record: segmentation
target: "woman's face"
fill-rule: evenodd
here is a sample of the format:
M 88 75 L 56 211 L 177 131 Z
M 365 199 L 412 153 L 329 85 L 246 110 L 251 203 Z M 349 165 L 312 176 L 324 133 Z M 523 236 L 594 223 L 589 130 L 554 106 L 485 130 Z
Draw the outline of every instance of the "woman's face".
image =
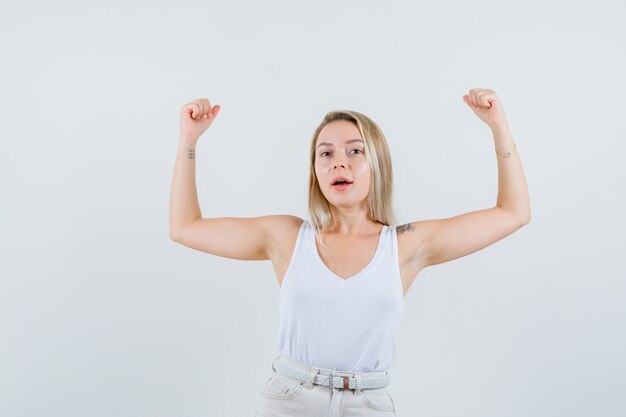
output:
M 363 140 L 357 127 L 354 123 L 343 120 L 328 123 L 320 132 L 316 141 L 315 156 L 315 172 L 322 192 L 330 204 L 339 207 L 351 207 L 362 203 L 368 196 L 370 184 L 370 168 L 365 156 L 365 149 Z M 337 176 L 342 176 L 352 183 L 340 185 L 332 185 Z

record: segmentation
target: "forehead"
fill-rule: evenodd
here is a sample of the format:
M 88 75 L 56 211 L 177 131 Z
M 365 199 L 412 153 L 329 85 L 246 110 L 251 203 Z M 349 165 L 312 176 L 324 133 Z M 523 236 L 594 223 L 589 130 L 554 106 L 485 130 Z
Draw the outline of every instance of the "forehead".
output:
M 345 120 L 338 120 L 340 121 L 335 121 L 328 124 L 320 131 L 316 142 L 316 146 L 323 142 L 330 143 L 337 145 L 343 144 L 347 141 L 355 139 L 362 139 L 358 127 L 352 122 Z

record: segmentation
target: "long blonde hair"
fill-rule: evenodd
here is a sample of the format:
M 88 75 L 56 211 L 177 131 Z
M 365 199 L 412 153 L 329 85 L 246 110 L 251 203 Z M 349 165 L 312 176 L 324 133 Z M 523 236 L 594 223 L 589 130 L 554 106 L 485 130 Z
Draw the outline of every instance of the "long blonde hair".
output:
M 321 123 L 317 128 L 312 138 L 310 152 L 309 198 L 308 205 L 308 213 L 316 235 L 325 247 L 319 232 L 331 225 L 331 216 L 329 203 L 322 192 L 315 173 L 316 141 L 322 129 L 328 124 L 335 121 L 344 120 L 351 122 L 358 128 L 364 143 L 366 159 L 370 167 L 370 187 L 368 197 L 368 219 L 390 226 L 396 226 L 396 220 L 393 205 L 393 175 L 391 158 L 388 146 L 383 132 L 375 122 L 365 115 L 356 111 L 344 110 L 336 110 L 327 113 Z

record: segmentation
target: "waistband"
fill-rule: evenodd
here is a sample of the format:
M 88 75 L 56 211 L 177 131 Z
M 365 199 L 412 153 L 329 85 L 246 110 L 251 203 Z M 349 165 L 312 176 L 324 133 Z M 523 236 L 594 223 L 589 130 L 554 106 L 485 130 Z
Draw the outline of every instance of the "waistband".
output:
M 304 383 L 305 387 L 310 389 L 313 384 L 324 385 L 335 388 L 344 389 L 354 389 L 358 393 L 363 389 L 371 389 L 387 387 L 390 383 L 390 376 L 388 370 L 380 371 L 344 372 L 310 366 L 283 356 L 280 353 L 274 360 L 272 364 L 272 369 L 276 372 L 296 379 Z

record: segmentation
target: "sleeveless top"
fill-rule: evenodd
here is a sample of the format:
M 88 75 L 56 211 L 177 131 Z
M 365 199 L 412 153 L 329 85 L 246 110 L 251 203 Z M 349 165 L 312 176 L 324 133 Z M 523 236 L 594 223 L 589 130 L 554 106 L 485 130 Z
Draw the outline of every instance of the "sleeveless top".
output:
M 372 259 L 363 269 L 351 277 L 344 279 L 333 273 L 322 261 L 315 244 L 315 234 L 311 223 L 306 219 L 300 227 L 294 251 L 280 288 L 279 297 L 279 309 L 280 323 L 275 345 L 282 356 L 314 367 L 341 372 L 356 372 L 385 371 L 395 363 L 397 333 L 404 310 L 404 298 L 398 261 L 396 228 L 384 225 L 379 237 L 378 246 Z

